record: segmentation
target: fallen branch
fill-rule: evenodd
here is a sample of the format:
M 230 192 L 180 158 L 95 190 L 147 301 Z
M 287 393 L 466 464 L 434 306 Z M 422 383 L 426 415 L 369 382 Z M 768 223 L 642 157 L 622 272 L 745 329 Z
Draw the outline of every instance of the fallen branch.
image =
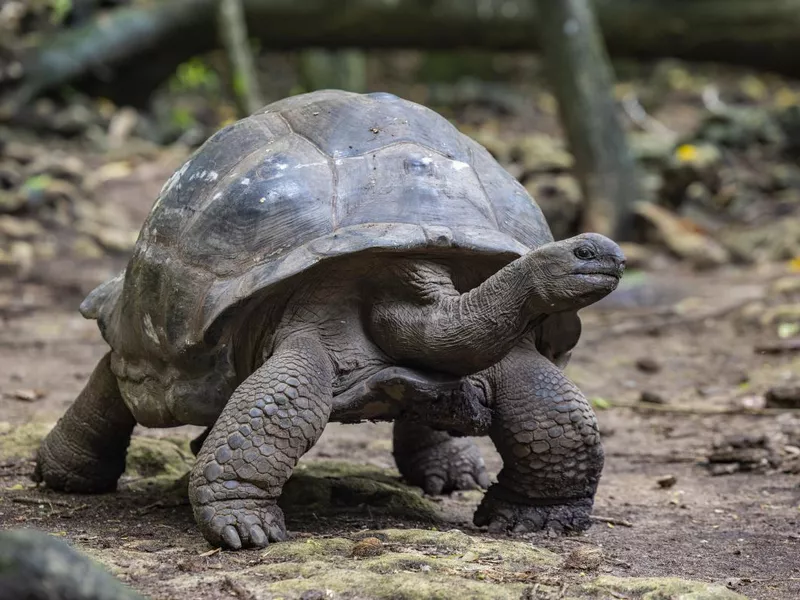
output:
M 755 353 L 766 354 L 778 354 L 796 352 L 800 351 L 800 338 L 793 338 L 757 345 L 754 349 Z
M 68 508 L 72 506 L 70 503 L 64 501 L 41 498 L 17 496 L 19 497 L 12 497 L 11 502 L 13 503 L 29 505 L 46 505 L 62 507 L 66 507 Z
M 456 49 L 466 47 L 502 51 L 531 51 L 540 48 L 536 33 L 538 18 L 532 2 L 517 0 L 352 0 L 344 4 L 321 0 L 243 0 L 250 35 L 261 40 L 263 48 L 277 50 L 317 47 L 332 48 L 389 48 Z M 167 78 L 181 61 L 220 46 L 215 29 L 217 0 L 173 0 L 169 2 L 150 2 L 108 11 L 83 26 L 64 32 L 23 58 L 24 81 L 13 99 L 18 106 L 46 91 L 71 82 L 104 87 L 104 92 L 124 87 L 128 94 L 148 93 Z M 610 55 L 643 59 L 666 57 L 747 65 L 794 76 L 800 74 L 800 0 L 594 0 L 594 7 Z
M 596 515 L 592 515 L 590 518 L 597 522 L 606 523 L 617 526 L 629 527 L 633 527 L 633 523 L 626 520 L 609 517 L 600 516 Z

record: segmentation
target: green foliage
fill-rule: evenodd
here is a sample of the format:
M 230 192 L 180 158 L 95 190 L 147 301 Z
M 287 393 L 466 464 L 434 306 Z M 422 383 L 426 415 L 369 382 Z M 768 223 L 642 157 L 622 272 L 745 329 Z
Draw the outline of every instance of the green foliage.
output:
M 195 125 L 196 119 L 189 108 L 181 106 L 176 106 L 172 108 L 170 115 L 171 124 L 179 130 L 184 131 Z
M 219 76 L 214 70 L 207 66 L 203 60 L 198 57 L 194 57 L 178 66 L 175 73 L 169 83 L 169 87 L 172 92 L 201 91 L 205 91 L 209 92 L 218 90 L 220 86 Z
M 606 410 L 611 408 L 612 404 L 610 401 L 601 397 L 595 397 L 591 399 L 591 403 L 593 407 L 599 410 Z
M 62 23 L 72 10 L 72 0 L 50 0 L 51 17 L 50 18 L 52 23 L 56 25 Z
M 33 176 L 27 179 L 22 186 L 22 192 L 25 193 L 35 192 L 45 190 L 53 181 L 51 176 L 44 174 Z

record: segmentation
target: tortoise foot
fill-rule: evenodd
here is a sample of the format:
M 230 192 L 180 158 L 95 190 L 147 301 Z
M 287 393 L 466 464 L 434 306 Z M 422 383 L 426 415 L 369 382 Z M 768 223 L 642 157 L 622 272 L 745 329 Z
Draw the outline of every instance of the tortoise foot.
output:
M 493 487 L 487 493 L 475 513 L 473 521 L 476 526 L 487 526 L 490 532 L 526 533 L 530 532 L 549 531 L 560 534 L 578 533 L 586 530 L 591 526 L 592 498 L 583 498 L 560 504 L 537 505 L 519 503 L 500 497 L 497 488 Z
M 37 483 L 43 483 L 48 488 L 69 493 L 99 494 L 112 492 L 116 490 L 118 480 L 125 468 L 125 458 L 124 454 L 116 460 L 102 459 L 90 455 L 74 453 L 53 452 L 46 439 L 37 453 L 35 468 L 30 478 Z
M 264 504 L 264 500 L 225 500 L 213 502 L 199 507 L 195 510 L 195 516 L 202 534 L 209 543 L 222 548 L 236 550 L 243 548 L 264 547 L 270 543 L 287 540 L 283 511 L 275 504 Z
M 426 494 L 434 495 L 447 494 L 459 490 L 485 489 L 489 487 L 489 478 L 484 461 L 474 441 L 468 438 L 450 438 L 433 446 L 422 448 L 410 456 L 398 456 L 398 463 L 403 466 L 402 473 L 408 482 L 422 488 Z

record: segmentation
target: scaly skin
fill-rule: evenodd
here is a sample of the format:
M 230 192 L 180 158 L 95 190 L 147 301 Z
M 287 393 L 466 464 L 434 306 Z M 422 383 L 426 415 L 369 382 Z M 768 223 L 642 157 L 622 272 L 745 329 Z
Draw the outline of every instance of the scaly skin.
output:
M 110 352 L 98 363 L 83 390 L 43 441 L 37 453 L 36 464 L 32 479 L 37 482 L 43 482 L 52 489 L 75 493 L 104 493 L 114 491 L 118 480 L 124 471 L 127 450 L 135 423 L 133 416 L 122 400 L 116 379 L 110 369 Z
M 190 477 L 189 494 L 196 520 L 204 536 L 210 543 L 232 549 L 263 546 L 286 538 L 284 518 L 277 501 L 298 460 L 316 443 L 328 421 L 332 403 L 332 364 L 320 342 L 310 337 L 293 337 L 281 344 L 269 359 L 237 388 L 203 444 Z
M 565 377 L 561 370 L 539 354 L 532 342 L 525 342 L 515 349 L 496 366 L 479 375 L 486 378 L 494 392 L 493 417 L 490 435 L 504 463 L 496 484 L 489 489 L 474 516 L 474 523 L 479 526 L 487 525 L 491 531 L 529 532 L 548 529 L 558 532 L 583 531 L 589 527 L 593 501 L 604 463 L 604 455 L 595 415 L 586 399 L 576 386 Z
M 393 432 L 393 454 L 399 471 L 408 483 L 421 487 L 429 495 L 447 494 L 456 490 L 485 489 L 489 486 L 489 479 L 483 459 L 477 446 L 472 439 L 465 437 L 453 437 L 446 432 L 433 429 L 424 425 L 400 420 L 395 422 Z

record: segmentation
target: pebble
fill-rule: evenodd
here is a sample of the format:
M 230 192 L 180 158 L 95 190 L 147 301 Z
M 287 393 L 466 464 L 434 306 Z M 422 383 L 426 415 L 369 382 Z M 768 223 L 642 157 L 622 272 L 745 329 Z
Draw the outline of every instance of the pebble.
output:
M 635 364 L 638 369 L 643 372 L 648 373 L 655 373 L 661 371 L 661 365 L 656 361 L 652 358 L 648 357 L 644 357 L 637 360 Z
M 641 402 L 653 404 L 666 404 L 666 401 L 663 396 L 655 392 L 645 390 L 641 392 L 640 401 Z
M 797 384 L 774 387 L 767 391 L 765 398 L 766 402 L 766 407 L 771 408 L 783 408 L 800 409 L 800 383 Z
M 677 476 L 670 474 L 658 478 L 656 481 L 658 485 L 662 488 L 667 489 L 673 487 L 677 481 Z

